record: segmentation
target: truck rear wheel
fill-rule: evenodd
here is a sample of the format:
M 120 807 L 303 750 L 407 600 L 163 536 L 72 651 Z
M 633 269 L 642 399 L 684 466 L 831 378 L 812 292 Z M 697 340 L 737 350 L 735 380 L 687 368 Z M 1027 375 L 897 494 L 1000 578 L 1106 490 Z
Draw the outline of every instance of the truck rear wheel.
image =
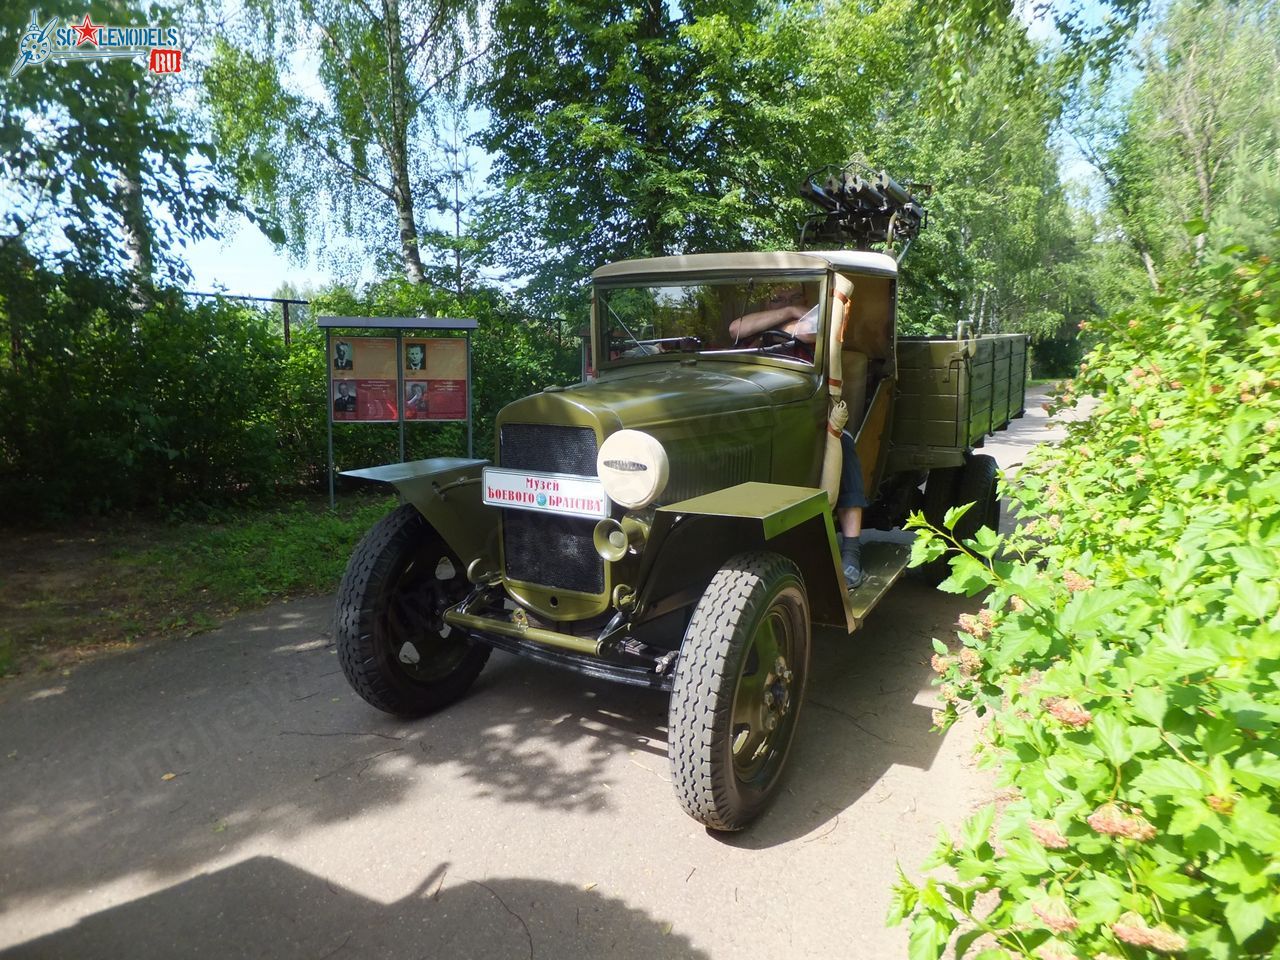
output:
M 945 514 L 956 502 L 956 493 L 963 467 L 943 467 L 929 470 L 924 493 L 922 512 L 928 524 L 940 530 L 944 529 Z M 928 584 L 937 585 L 949 575 L 949 554 L 917 567 L 917 575 Z
M 957 523 L 952 534 L 959 542 L 973 538 L 981 527 L 986 526 L 998 532 L 999 522 L 999 503 L 997 485 L 997 464 L 989 455 L 967 453 L 963 466 L 931 470 L 926 484 L 923 511 L 926 520 L 937 529 L 944 530 L 945 513 L 952 507 L 970 503 L 975 504 Z M 922 577 L 936 585 L 950 574 L 949 558 L 954 555 L 954 550 L 942 557 L 918 568 Z
M 810 647 L 809 609 L 803 580 L 795 564 L 781 555 L 761 552 L 736 555 L 717 572 L 695 608 L 681 647 L 669 708 L 669 756 L 675 793 L 688 814 L 714 831 L 741 830 L 763 811 L 775 794 L 794 735 L 806 681 Z
M 955 500 L 956 506 L 974 502 L 974 507 L 956 524 L 957 539 L 963 540 L 974 537 L 980 527 L 987 526 L 998 532 L 999 520 L 999 503 L 997 485 L 997 463 L 990 455 L 968 454 L 960 473 Z
M 339 590 L 336 613 L 336 641 L 341 668 L 355 691 L 372 706 L 396 716 L 417 717 L 438 709 L 461 697 L 475 680 L 489 657 L 489 647 L 472 642 L 463 632 L 443 622 L 443 611 L 465 597 L 468 583 L 460 561 L 415 507 L 406 503 L 379 521 L 358 545 L 349 562 Z

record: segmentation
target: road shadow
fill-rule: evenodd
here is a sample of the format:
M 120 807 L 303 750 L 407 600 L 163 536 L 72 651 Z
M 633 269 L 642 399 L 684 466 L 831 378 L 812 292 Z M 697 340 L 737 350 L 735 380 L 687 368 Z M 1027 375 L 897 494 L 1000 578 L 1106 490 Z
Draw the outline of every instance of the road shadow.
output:
M 378 902 L 272 857 L 260 856 L 192 878 L 161 891 L 85 917 L 75 925 L 0 952 L 2 960 L 163 957 L 167 960 L 224 960 L 229 957 L 316 960 L 375 957 L 385 960 L 428 958 L 555 958 L 706 958 L 687 937 L 647 913 L 599 892 L 550 881 L 522 878 L 467 878 L 451 872 L 445 863 L 428 873 L 412 893 L 391 903 Z
M 409 792 L 458 807 L 473 797 L 591 816 L 605 815 L 612 804 L 605 769 L 616 754 L 647 756 L 655 767 L 665 763 L 666 698 L 652 691 L 618 687 L 496 654 L 468 697 L 444 711 L 416 722 L 393 719 L 368 706 L 351 691 L 340 671 L 330 638 L 331 601 L 281 604 L 200 637 L 126 653 L 53 678 L 8 686 L 0 715 L 0 910 L 21 909 L 25 900 L 99 886 L 128 873 L 167 878 L 189 872 L 266 834 L 282 841 L 404 801 Z
M 396 720 L 369 707 L 346 686 L 329 638 L 331 607 L 325 600 L 278 605 L 201 637 L 110 658 L 50 680 L 9 687 L 0 715 L 0 910 L 21 909 L 42 897 L 87 890 L 124 876 L 178 877 L 268 836 L 277 844 L 399 804 L 409 797 L 459 810 L 477 798 L 575 815 L 584 835 L 607 835 L 620 806 L 645 788 L 616 771 L 628 761 L 665 780 L 667 699 L 661 693 L 611 684 L 496 654 L 468 698 L 420 722 Z M 927 769 L 941 746 L 926 706 L 916 702 L 929 687 L 930 638 L 947 630 L 964 603 L 904 579 L 856 634 L 817 637 L 809 693 L 780 802 L 755 826 L 728 842 L 760 849 L 806 835 L 855 803 L 894 763 Z

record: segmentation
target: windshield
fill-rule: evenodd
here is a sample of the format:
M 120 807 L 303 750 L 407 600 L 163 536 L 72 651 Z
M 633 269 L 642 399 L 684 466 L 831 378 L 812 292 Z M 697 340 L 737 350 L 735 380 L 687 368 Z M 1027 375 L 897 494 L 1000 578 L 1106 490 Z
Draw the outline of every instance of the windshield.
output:
M 722 354 L 758 354 L 811 363 L 819 326 L 818 313 L 823 284 L 811 276 L 744 277 L 694 283 L 600 288 L 596 293 L 606 362 L 675 353 Z

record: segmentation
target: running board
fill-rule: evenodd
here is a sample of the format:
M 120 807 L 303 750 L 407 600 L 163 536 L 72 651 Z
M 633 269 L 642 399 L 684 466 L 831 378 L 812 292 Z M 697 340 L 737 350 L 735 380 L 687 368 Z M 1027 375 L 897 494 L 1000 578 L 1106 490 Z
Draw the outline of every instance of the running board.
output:
M 866 617 L 901 576 L 909 564 L 911 548 L 908 544 L 880 541 L 864 541 L 862 548 L 862 567 L 868 578 L 849 595 L 853 611 L 854 629 L 860 628 Z

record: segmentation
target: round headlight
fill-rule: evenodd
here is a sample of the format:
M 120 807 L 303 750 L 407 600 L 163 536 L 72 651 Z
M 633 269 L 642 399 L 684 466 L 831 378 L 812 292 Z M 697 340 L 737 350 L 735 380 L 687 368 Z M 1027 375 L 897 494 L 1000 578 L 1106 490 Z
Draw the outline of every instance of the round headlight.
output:
M 643 432 L 634 430 L 621 430 L 609 436 L 600 447 L 597 458 L 597 471 L 606 493 L 613 502 L 629 509 L 641 508 L 653 502 L 663 491 L 667 483 L 669 471 L 668 458 L 661 444 L 653 437 Z

